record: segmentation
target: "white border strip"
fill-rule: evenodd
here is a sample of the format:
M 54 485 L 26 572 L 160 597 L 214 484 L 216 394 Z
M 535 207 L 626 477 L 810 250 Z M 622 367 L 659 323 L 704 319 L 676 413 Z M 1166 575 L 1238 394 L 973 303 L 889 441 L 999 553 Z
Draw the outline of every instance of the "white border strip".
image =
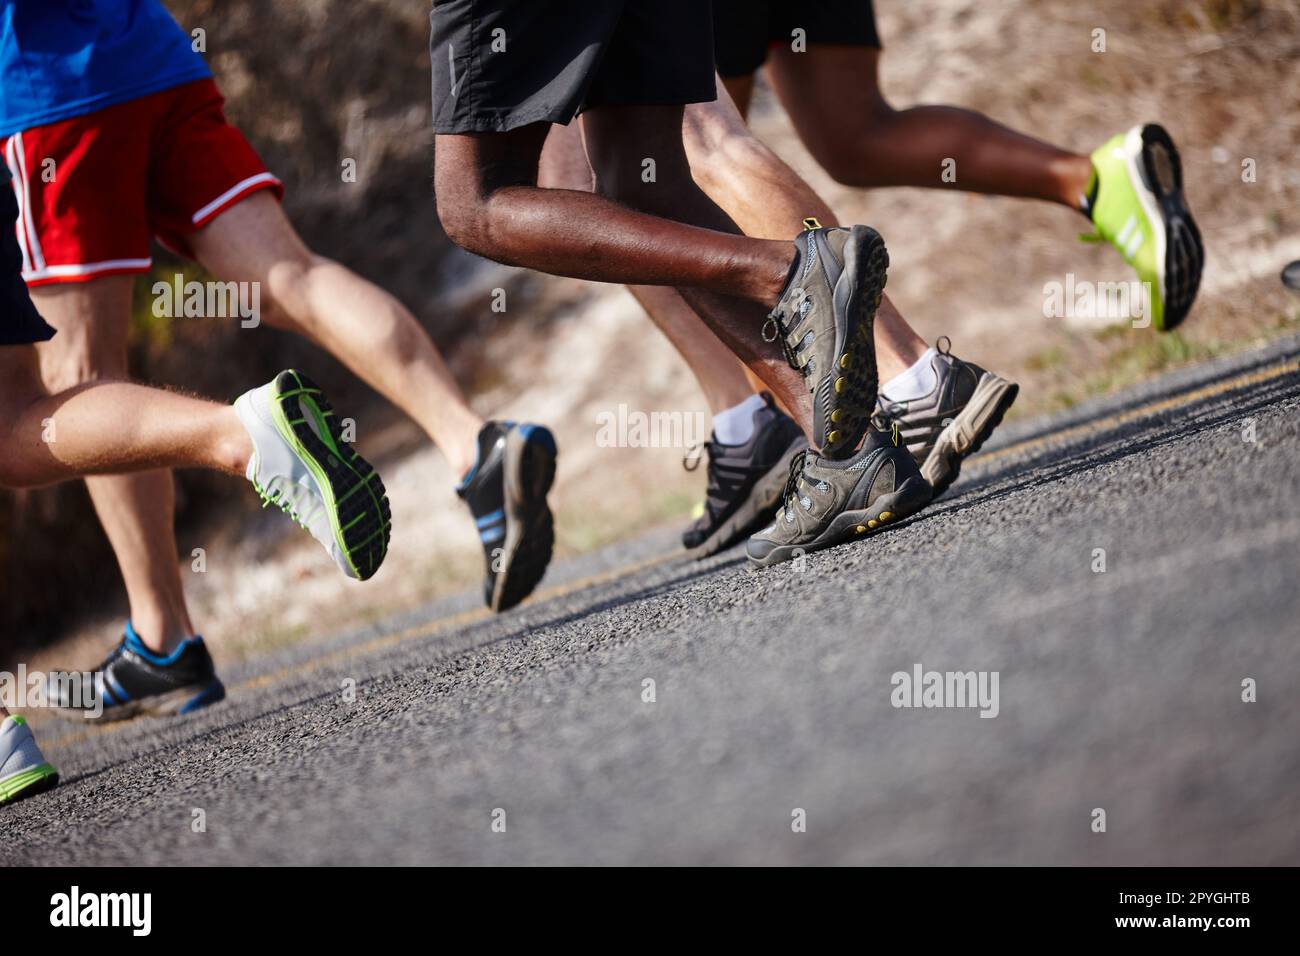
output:
M 26 237 L 26 230 L 24 225 L 25 213 L 20 175 L 14 156 L 14 143 L 15 139 L 12 135 L 5 143 L 5 159 L 10 175 L 10 186 L 14 191 L 16 201 L 18 209 L 18 217 L 14 224 L 16 240 L 22 254 L 22 271 L 24 276 L 31 271 L 32 265 L 28 251 Z
M 148 269 L 152 263 L 152 258 L 142 258 L 138 259 L 119 259 L 87 264 L 46 266 L 38 270 L 24 270 L 23 279 L 29 282 L 52 278 L 91 275 L 115 269 L 128 269 L 141 270 Z
M 34 267 L 38 270 L 46 268 L 46 263 L 35 225 L 30 214 L 31 206 L 30 183 L 26 167 L 25 148 L 22 137 L 22 132 L 17 132 L 13 138 L 16 142 L 16 155 L 21 174 L 24 202 L 23 207 L 27 214 L 24 218 Z
M 278 179 L 271 172 L 263 172 L 242 181 L 229 189 L 224 193 L 197 211 L 192 217 L 192 222 L 196 225 L 220 208 L 240 193 L 255 185 L 267 182 L 278 183 Z

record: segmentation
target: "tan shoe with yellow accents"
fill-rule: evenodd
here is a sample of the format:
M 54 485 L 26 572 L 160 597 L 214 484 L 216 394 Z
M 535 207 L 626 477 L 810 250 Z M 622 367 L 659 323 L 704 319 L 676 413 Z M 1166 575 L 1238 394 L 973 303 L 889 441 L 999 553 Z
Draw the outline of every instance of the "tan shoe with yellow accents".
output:
M 806 219 L 804 232 L 795 240 L 795 253 L 781 298 L 762 329 L 766 341 L 780 341 L 787 362 L 801 373 L 814 400 L 812 444 L 827 458 L 845 458 L 852 455 L 869 426 L 876 402 L 878 385 L 874 346 L 874 320 L 886 283 L 889 258 L 884 241 L 875 230 L 858 224 L 849 228 L 822 228 L 816 219 Z
M 894 426 L 889 432 L 870 430 L 859 452 L 845 461 L 821 458 L 808 451 L 800 454 L 792 462 L 782 507 L 771 525 L 750 538 L 746 548 L 750 561 L 757 566 L 767 566 L 871 534 L 918 512 L 930 502 L 933 492 Z

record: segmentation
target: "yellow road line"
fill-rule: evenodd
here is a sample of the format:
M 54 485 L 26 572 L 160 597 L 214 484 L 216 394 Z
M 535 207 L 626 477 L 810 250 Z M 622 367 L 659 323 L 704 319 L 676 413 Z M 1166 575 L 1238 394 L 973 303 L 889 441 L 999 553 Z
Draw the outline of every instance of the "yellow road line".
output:
M 1270 368 L 1241 375 L 1176 396 L 1058 431 L 1037 438 L 1024 440 L 989 452 L 979 454 L 971 462 L 981 464 L 1066 442 L 1085 435 L 1108 430 L 1136 420 L 1190 405 L 1205 399 L 1275 379 L 1300 370 L 1300 359 L 1292 359 Z

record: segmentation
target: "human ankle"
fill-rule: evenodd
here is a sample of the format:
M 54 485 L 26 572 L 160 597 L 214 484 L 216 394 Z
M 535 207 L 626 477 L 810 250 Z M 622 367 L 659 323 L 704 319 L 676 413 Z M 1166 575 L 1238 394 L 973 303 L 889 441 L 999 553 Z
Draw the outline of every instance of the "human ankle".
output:
M 1070 156 L 1058 165 L 1057 175 L 1060 190 L 1057 198 L 1059 202 L 1086 215 L 1090 192 L 1093 184 L 1094 168 L 1091 159 L 1085 156 Z
M 170 654 L 185 641 L 194 636 L 192 626 L 186 617 L 147 612 L 139 615 L 133 614 L 128 624 L 143 644 L 150 652 L 164 656 Z
M 251 437 L 240 421 L 233 407 L 222 409 L 213 446 L 213 466 L 231 475 L 245 476 L 254 451 Z
M 754 414 L 766 405 L 763 395 L 751 394 L 741 401 L 713 415 L 712 425 L 714 440 L 723 445 L 740 445 L 749 441 L 754 432 Z
M 765 240 L 763 255 L 755 271 L 755 283 L 752 298 L 769 309 L 775 306 L 784 292 L 789 281 L 795 253 L 790 243 L 777 240 Z

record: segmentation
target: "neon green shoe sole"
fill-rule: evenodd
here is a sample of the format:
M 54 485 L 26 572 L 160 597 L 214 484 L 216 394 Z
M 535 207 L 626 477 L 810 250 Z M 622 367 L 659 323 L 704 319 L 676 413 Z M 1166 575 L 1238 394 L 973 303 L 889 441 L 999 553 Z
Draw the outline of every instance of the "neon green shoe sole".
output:
M 1116 136 L 1091 154 L 1098 188 L 1090 211 L 1097 233 L 1084 239 L 1109 241 L 1136 270 L 1140 279 L 1150 291 L 1150 324 L 1166 332 L 1180 325 L 1192 307 L 1200 284 L 1204 260 L 1202 239 L 1184 197 L 1180 156 L 1170 136 L 1161 126 L 1150 124 Z
M 367 580 L 378 570 L 386 555 L 391 535 L 391 511 L 382 481 L 372 466 L 352 450 L 343 439 L 337 417 L 321 389 L 304 374 L 290 370 L 279 373 L 275 381 L 275 399 L 271 404 L 275 426 L 283 438 L 298 454 L 312 474 L 323 495 L 335 541 L 359 580 Z
M 45 762 L 35 767 L 22 771 L 0 780 L 0 805 L 52 789 L 59 781 L 59 774 L 51 764 Z

